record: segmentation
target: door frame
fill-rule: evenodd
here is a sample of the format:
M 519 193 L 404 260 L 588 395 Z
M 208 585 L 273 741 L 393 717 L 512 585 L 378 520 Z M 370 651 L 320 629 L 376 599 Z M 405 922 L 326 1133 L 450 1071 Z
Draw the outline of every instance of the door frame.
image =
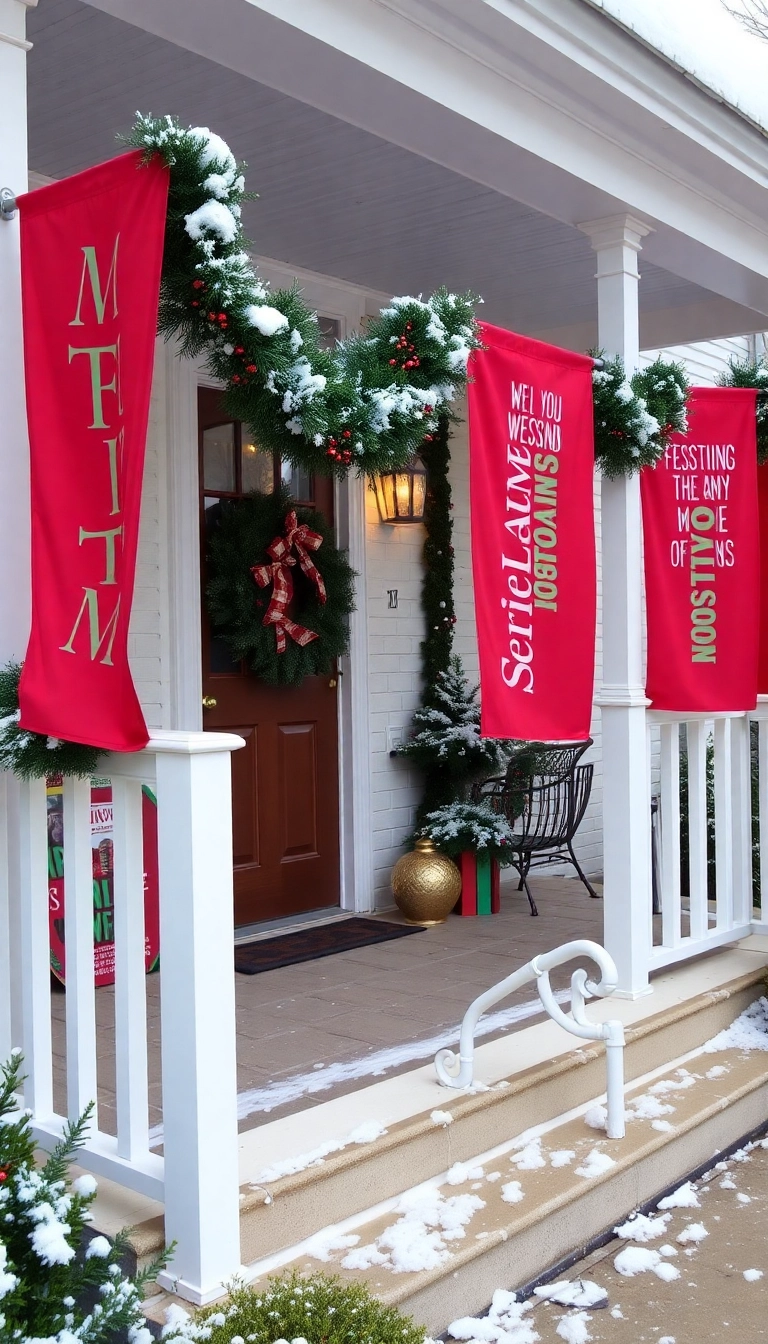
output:
M 200 361 L 178 358 L 173 342 L 163 343 L 166 439 L 165 447 L 166 557 L 168 580 L 169 699 L 171 728 L 202 732 L 202 664 L 200 610 L 199 511 L 197 388 L 222 386 L 205 371 Z M 366 581 L 366 481 L 352 476 L 336 484 L 336 531 L 340 544 L 348 549 L 350 565 L 357 573 L 358 606 L 350 620 L 350 651 L 340 662 L 339 728 L 340 908 L 361 914 L 375 909 L 372 818 Z M 340 318 L 343 336 L 360 327 L 366 312 L 365 294 L 353 287 L 305 274 L 307 299 L 325 316 Z M 280 283 L 297 270 L 260 263 L 259 274 Z

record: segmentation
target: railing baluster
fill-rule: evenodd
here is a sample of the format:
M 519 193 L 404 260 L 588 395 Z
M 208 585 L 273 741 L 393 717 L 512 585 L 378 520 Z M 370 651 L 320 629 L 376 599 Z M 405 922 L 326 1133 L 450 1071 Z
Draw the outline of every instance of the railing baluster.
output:
M 76 1118 L 91 1101 L 94 1106 L 91 1128 L 96 1129 L 97 1078 L 96 1011 L 94 976 L 94 900 L 92 842 L 90 820 L 91 788 L 89 779 L 65 778 L 63 794 L 64 870 L 66 978 L 67 1110 L 70 1118 Z
M 737 925 L 751 922 L 753 905 L 752 882 L 752 820 L 750 726 L 749 720 L 746 715 L 732 721 L 732 755 L 731 788 L 733 824 L 732 829 L 733 875 L 733 921 Z
M 681 940 L 680 810 L 680 727 L 677 722 L 661 724 L 660 739 L 661 837 L 661 877 L 662 943 L 668 947 L 677 947 Z
M 10 857 L 9 850 L 8 787 L 9 781 L 7 772 L 0 772 L 0 1060 L 7 1060 L 13 1046 L 12 1017 L 11 928 L 9 895 L 10 891 L 9 869 Z
M 49 904 L 47 858 L 47 816 L 46 785 L 44 779 L 23 780 L 19 786 L 19 883 L 20 925 L 24 1067 L 25 1074 L 24 1099 L 36 1118 L 49 1118 L 53 1111 L 50 976 Z
M 701 720 L 687 723 L 688 762 L 689 867 L 690 936 L 695 941 L 704 939 L 708 930 L 707 880 L 707 812 L 706 789 L 706 758 L 707 724 Z
M 734 913 L 734 833 L 734 817 L 732 787 L 734 760 L 732 728 L 739 728 L 730 718 L 715 720 L 714 732 L 715 851 L 716 865 L 716 923 L 718 930 L 733 927 Z
M 145 968 L 144 877 L 142 824 L 142 787 L 139 781 L 115 777 L 112 782 L 114 830 L 115 1022 L 118 1155 L 132 1161 L 148 1151 L 148 1091 L 147 1022 Z

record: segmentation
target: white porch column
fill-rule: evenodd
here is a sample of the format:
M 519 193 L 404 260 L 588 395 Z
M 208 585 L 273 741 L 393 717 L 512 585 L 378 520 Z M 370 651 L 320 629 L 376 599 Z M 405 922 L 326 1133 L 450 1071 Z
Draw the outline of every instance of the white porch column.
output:
M 0 604 L 0 665 L 24 655 L 30 621 L 29 459 L 23 369 L 20 276 L 19 215 L 9 221 L 0 219 L 0 312 L 2 319 L 0 350 L 0 575 L 4 576 Z M 2 103 L 2 132 L 0 136 L 0 188 L 8 188 L 17 196 L 27 191 L 27 127 L 26 54 L 30 44 L 25 40 L 26 12 L 38 0 L 0 0 L 0 87 Z M 12 896 L 19 891 L 18 810 L 18 784 L 11 777 L 2 784 L 0 828 L 0 1058 L 6 1058 L 11 1045 L 20 1043 L 18 967 L 19 928 L 18 907 Z
M 619 974 L 619 992 L 633 998 L 649 992 L 648 972 L 651 940 L 650 786 L 642 660 L 642 548 L 639 478 L 601 481 L 603 628 L 603 682 L 599 698 L 602 713 L 604 875 L 604 944 L 615 960 Z M 639 363 L 639 342 L 637 254 L 651 227 L 627 214 L 581 224 L 597 255 L 598 317 L 598 344 L 609 355 L 621 354 L 630 376 Z
M 19 213 L 10 221 L 0 220 L 0 310 L 3 327 L 0 348 L 0 405 L 2 416 L 0 439 L 0 574 L 5 576 L 0 604 L 0 664 L 24 655 L 30 620 L 29 498 L 29 461 L 23 367 L 20 280 Z M 26 54 L 30 45 L 25 39 L 26 10 L 37 0 L 0 0 L 0 86 L 2 101 L 2 134 L 0 138 L 0 188 L 9 188 L 18 196 L 27 191 L 28 162 L 27 150 Z

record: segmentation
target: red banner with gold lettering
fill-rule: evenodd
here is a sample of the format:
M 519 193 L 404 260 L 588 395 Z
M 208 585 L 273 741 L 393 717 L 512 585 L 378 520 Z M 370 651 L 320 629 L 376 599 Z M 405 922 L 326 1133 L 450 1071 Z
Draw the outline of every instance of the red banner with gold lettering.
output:
M 648 641 L 646 692 L 655 710 L 686 712 L 748 711 L 755 708 L 757 691 L 760 572 L 757 487 L 755 389 L 716 387 L 692 389 L 688 400 L 688 433 L 673 436 L 659 464 L 641 473 Z
M 32 627 L 19 690 L 22 728 L 115 751 L 139 750 L 149 738 L 128 665 L 127 641 L 135 572 L 143 466 L 151 387 L 169 172 L 158 158 L 144 167 L 138 150 L 24 196 L 20 199 L 25 370 L 31 461 L 32 559 Z
M 596 572 L 593 499 L 592 359 L 481 323 L 483 348 L 471 356 L 469 389 L 472 558 L 481 680 L 481 735 L 541 741 L 585 740 L 589 735 L 593 692 L 596 607 Z

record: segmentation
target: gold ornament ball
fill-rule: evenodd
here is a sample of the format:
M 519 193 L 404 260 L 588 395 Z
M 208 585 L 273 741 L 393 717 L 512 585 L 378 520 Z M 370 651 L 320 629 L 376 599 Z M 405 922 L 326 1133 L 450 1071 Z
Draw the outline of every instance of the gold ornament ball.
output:
M 429 926 L 444 922 L 461 894 L 461 875 L 455 863 L 445 855 L 438 852 L 429 838 L 422 838 L 416 841 L 415 850 L 399 858 L 392 872 L 391 885 L 396 904 L 408 923 Z

